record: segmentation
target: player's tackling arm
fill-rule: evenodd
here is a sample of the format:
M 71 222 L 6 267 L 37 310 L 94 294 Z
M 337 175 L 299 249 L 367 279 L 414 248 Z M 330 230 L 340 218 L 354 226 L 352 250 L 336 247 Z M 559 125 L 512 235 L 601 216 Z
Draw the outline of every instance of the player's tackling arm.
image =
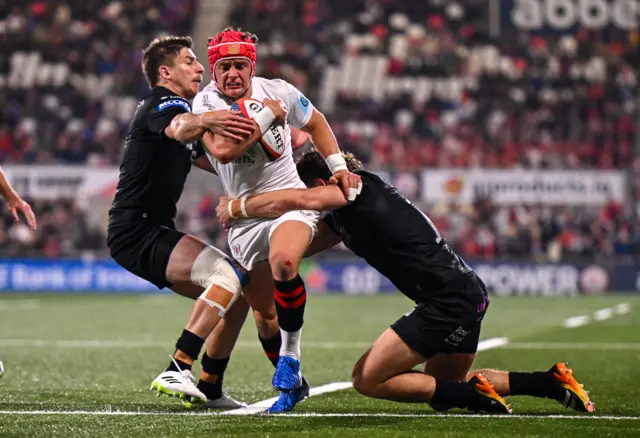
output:
M 227 164 L 240 157 L 254 144 L 259 140 L 262 134 L 256 123 L 253 133 L 245 140 L 237 141 L 218 135 L 214 135 L 211 131 L 206 131 L 202 139 L 206 148 L 213 157 L 222 164 Z
M 225 110 L 216 110 L 214 111 L 207 111 L 199 114 L 189 113 L 181 113 L 174 117 L 164 131 L 168 138 L 172 138 L 184 144 L 190 143 L 199 139 L 208 131 L 214 132 L 222 138 L 229 138 L 235 140 L 244 141 L 256 131 L 255 123 L 237 115 L 237 112 Z
M 174 139 L 184 144 L 192 142 L 202 137 L 207 128 L 204 125 L 202 115 L 198 115 L 190 113 L 181 113 L 174 117 L 169 125 L 165 128 L 164 132 L 167 137 Z
M 274 191 L 252 196 L 245 199 L 243 213 L 242 208 L 242 201 L 222 196 L 216 209 L 219 220 L 224 223 L 236 218 L 251 217 L 278 217 L 289 211 L 302 210 L 324 211 L 331 210 L 345 206 L 347 202 L 340 188 L 333 185 L 329 185 L 307 189 L 290 189 Z

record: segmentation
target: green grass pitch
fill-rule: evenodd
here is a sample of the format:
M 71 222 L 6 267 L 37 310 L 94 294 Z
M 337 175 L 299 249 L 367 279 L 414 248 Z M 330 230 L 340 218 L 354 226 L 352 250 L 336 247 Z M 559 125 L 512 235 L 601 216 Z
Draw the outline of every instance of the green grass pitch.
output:
M 394 403 L 366 398 L 349 389 L 327 393 L 310 398 L 295 409 L 294 416 L 229 416 L 207 411 L 189 415 L 175 399 L 156 399 L 148 390 L 151 381 L 162 369 L 185 322 L 191 302 L 175 296 L 61 295 L 0 295 L 0 358 L 7 369 L 0 381 L 0 436 L 326 436 L 551 437 L 640 437 L 640 385 L 636 368 L 640 362 L 640 296 L 615 296 L 580 298 L 493 298 L 483 327 L 482 338 L 508 337 L 508 345 L 479 353 L 475 366 L 519 370 L 546 369 L 558 361 L 567 361 L 590 393 L 598 411 L 591 415 L 579 415 L 549 400 L 516 397 L 509 400 L 516 414 L 511 417 L 476 416 L 460 411 L 437 415 L 427 405 Z M 311 296 L 307 305 L 302 348 L 303 371 L 313 387 L 349 380 L 353 364 L 367 347 L 388 325 L 413 306 L 403 296 Z M 259 347 L 253 321 L 249 316 L 225 377 L 225 389 L 237 398 L 252 403 L 275 396 L 270 384 L 273 369 Z M 595 311 L 629 302 L 631 312 L 593 321 Z M 581 315 L 593 317 L 591 323 L 575 328 L 563 328 L 565 318 Z

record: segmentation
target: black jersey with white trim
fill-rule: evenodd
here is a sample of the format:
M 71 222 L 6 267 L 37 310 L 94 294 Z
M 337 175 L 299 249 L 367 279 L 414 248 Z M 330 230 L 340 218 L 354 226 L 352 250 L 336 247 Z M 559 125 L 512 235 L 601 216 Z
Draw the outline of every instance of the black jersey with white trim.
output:
M 176 206 L 182 192 L 193 161 L 204 153 L 203 145 L 199 141 L 185 145 L 174 139 L 167 137 L 164 132 L 174 117 L 182 113 L 191 112 L 191 106 L 189 101 L 162 86 L 156 86 L 139 103 L 125 141 L 125 147 L 116 194 L 110 212 L 110 222 L 119 221 L 119 212 L 135 210 L 157 223 L 163 224 L 172 222 L 175 218 L 177 210 Z
M 372 173 L 365 171 L 358 171 L 363 183 L 363 190 L 355 201 L 342 208 L 333 211 L 324 218 L 328 226 L 339 235 L 346 246 L 386 277 L 401 291 L 415 301 L 422 301 L 430 290 L 437 290 L 455 277 L 470 272 L 472 268 L 448 246 L 431 220 L 391 185 Z

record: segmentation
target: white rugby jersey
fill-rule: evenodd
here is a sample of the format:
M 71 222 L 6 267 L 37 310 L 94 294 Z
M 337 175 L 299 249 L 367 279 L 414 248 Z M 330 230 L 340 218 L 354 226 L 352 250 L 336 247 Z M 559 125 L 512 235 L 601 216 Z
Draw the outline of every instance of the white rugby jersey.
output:
M 285 145 L 283 154 L 277 160 L 271 161 L 259 144 L 255 144 L 246 151 L 244 155 L 228 164 L 223 164 L 207 153 L 208 157 L 221 180 L 227 196 L 238 198 L 264 192 L 292 188 L 307 188 L 298 176 L 292 155 L 291 136 L 290 126 L 301 128 L 307 124 L 313 112 L 313 106 L 307 98 L 296 88 L 284 80 L 276 79 L 271 80 L 255 76 L 252 80 L 252 95 L 248 97 L 262 101 L 267 98 L 281 101 L 287 112 L 285 124 Z M 192 111 L 197 114 L 212 110 L 230 109 L 233 102 L 219 91 L 213 80 L 193 100 Z

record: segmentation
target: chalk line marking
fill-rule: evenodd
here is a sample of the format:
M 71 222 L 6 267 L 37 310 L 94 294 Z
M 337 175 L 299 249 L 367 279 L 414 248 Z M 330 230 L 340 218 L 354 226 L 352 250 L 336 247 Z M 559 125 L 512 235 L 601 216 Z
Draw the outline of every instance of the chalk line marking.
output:
M 221 413 L 221 415 L 255 415 L 265 412 L 274 402 L 278 400 L 278 397 L 274 397 L 254 403 L 246 407 L 231 410 Z M 310 389 L 310 397 L 323 394 L 351 388 L 352 386 L 352 382 L 335 382 Z M 489 338 L 478 343 L 478 351 L 483 351 L 508 345 L 508 338 Z

